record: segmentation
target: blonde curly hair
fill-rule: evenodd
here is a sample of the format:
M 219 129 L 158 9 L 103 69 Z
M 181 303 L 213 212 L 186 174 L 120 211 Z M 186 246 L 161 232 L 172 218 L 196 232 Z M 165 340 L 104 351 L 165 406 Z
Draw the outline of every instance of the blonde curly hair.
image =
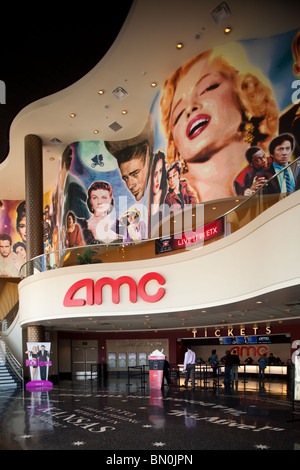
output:
M 196 63 L 201 60 L 206 60 L 210 66 L 214 68 L 233 81 L 239 104 L 242 117 L 242 121 L 241 130 L 246 134 L 248 124 L 255 127 L 254 132 L 256 136 L 254 144 L 267 151 L 269 143 L 278 134 L 278 119 L 279 113 L 270 82 L 262 73 L 259 69 L 250 64 L 243 48 L 239 43 L 230 43 L 225 45 L 206 51 L 190 60 L 175 71 L 166 81 L 163 87 L 160 104 L 161 110 L 161 121 L 167 141 L 166 157 L 169 164 L 180 158 L 174 142 L 170 126 L 170 117 L 172 104 L 177 85 L 180 80 L 191 68 Z

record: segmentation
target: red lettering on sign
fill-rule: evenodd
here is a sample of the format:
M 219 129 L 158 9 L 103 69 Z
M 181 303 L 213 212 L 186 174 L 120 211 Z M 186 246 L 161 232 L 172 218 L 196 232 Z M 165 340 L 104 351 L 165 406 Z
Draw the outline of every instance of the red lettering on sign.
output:
M 135 281 L 131 277 L 127 276 L 122 276 L 115 280 L 109 277 L 105 277 L 98 280 L 95 284 L 95 303 L 99 305 L 102 303 L 102 289 L 104 285 L 110 285 L 112 290 L 112 301 L 116 304 L 120 302 L 120 286 L 123 284 L 129 284 L 129 297 L 131 302 L 134 303 L 137 301 L 137 290 Z
M 63 305 L 67 307 L 72 306 L 83 306 L 87 303 L 89 305 L 93 305 L 94 303 L 94 284 L 92 279 L 84 279 L 74 283 L 68 290 L 64 298 L 64 300 Z M 78 290 L 82 288 L 82 287 L 86 287 L 86 301 L 83 299 L 75 299 L 73 298 L 75 294 Z
M 155 281 L 162 286 L 165 284 L 165 280 L 163 276 L 157 273 L 151 272 L 143 275 L 137 286 L 134 279 L 128 276 L 121 276 L 115 280 L 109 277 L 103 277 L 95 282 L 91 279 L 85 279 L 75 282 L 68 290 L 64 298 L 63 305 L 66 307 L 74 307 L 97 304 L 98 305 L 102 304 L 102 290 L 104 285 L 110 285 L 112 292 L 112 302 L 116 304 L 120 303 L 120 286 L 127 283 L 129 287 L 129 298 L 132 303 L 137 303 L 137 292 L 143 301 L 150 303 L 156 302 L 162 299 L 165 293 L 165 289 L 162 287 L 158 288 L 155 294 L 148 294 L 145 289 L 149 281 Z M 86 298 L 74 298 L 75 294 L 82 288 L 86 288 Z
M 145 301 L 151 303 L 157 302 L 157 301 L 161 300 L 165 293 L 165 289 L 161 287 L 161 289 L 160 287 L 156 293 L 157 294 L 150 295 L 146 293 L 146 284 L 152 280 L 156 280 L 160 285 L 164 285 L 165 284 L 165 280 L 162 275 L 161 275 L 157 273 L 148 273 L 142 277 L 138 284 L 138 292 L 140 297 Z
M 264 345 L 256 346 L 250 345 L 252 346 L 235 346 L 229 350 L 232 352 L 235 351 L 237 355 L 241 357 L 242 356 L 246 355 L 248 357 L 250 356 L 252 351 L 254 357 L 257 356 L 263 356 L 264 353 L 268 353 L 269 349 L 268 346 Z

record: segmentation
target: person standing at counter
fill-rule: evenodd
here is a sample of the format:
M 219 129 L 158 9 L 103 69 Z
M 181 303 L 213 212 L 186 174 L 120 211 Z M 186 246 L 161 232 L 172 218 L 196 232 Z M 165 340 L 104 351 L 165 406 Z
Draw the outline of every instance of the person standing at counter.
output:
M 192 351 L 191 347 L 187 345 L 187 350 L 185 354 L 184 361 L 184 367 L 183 371 L 186 372 L 185 384 L 185 388 L 187 388 L 190 377 L 191 379 L 192 385 L 192 389 L 195 389 L 195 362 L 196 356 L 194 351 Z
M 217 370 L 219 362 L 218 357 L 216 353 L 216 349 L 213 349 L 210 357 L 209 358 L 209 363 L 212 368 L 213 372 L 213 381 L 215 384 L 217 377 Z
M 235 383 L 236 388 L 237 388 L 238 382 L 238 368 L 240 364 L 240 359 L 235 350 L 234 349 L 232 356 L 231 355 L 232 369 L 231 377 L 232 381 L 232 387 Z
M 225 387 L 230 386 L 232 379 L 232 358 L 231 351 L 229 350 L 227 350 L 224 362 L 225 366 L 224 383 L 224 385 Z
M 267 356 L 265 352 L 263 355 L 264 356 L 261 356 L 258 362 L 259 368 L 259 378 L 265 379 L 264 378 L 265 368 L 266 368 L 269 362 Z

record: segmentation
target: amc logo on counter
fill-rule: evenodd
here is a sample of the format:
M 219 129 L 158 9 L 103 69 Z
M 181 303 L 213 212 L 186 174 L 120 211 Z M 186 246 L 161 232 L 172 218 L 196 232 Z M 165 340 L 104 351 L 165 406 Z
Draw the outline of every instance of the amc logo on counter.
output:
M 163 276 L 154 272 L 144 274 L 138 283 L 130 276 L 122 276 L 116 279 L 115 280 L 109 277 L 103 277 L 96 281 L 89 278 L 80 280 L 76 282 L 70 287 L 65 295 L 63 303 L 64 307 L 78 307 L 86 305 L 102 305 L 102 291 L 104 286 L 108 284 L 111 288 L 112 302 L 117 305 L 120 301 L 120 288 L 122 284 L 127 284 L 129 288 L 129 302 L 136 303 L 139 296 L 144 302 L 153 303 L 159 301 L 165 296 L 165 289 L 162 287 L 158 287 L 155 293 L 149 294 L 146 291 L 147 284 L 152 281 L 154 281 L 161 286 L 165 285 L 165 280 Z M 85 289 L 86 295 L 82 298 L 74 298 L 75 294 L 82 288 Z

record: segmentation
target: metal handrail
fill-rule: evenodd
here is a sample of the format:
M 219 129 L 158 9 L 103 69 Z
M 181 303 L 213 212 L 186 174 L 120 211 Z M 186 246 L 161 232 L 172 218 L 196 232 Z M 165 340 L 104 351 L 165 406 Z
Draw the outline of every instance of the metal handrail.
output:
M 16 302 L 16 303 L 6 315 L 2 320 L 0 324 L 0 329 L 2 329 L 2 331 L 6 331 L 11 325 L 15 319 L 18 313 L 19 307 L 19 301 Z
M 0 348 L 4 357 L 5 361 L 9 364 L 10 367 L 13 372 L 22 383 L 23 385 L 24 381 L 24 373 L 22 365 L 20 363 L 13 354 L 0 334 Z
M 270 178 L 258 189 L 251 195 L 245 200 L 238 204 L 238 205 L 221 216 L 219 217 L 225 217 L 232 212 L 239 208 L 246 203 L 251 199 L 258 195 L 260 193 L 264 194 L 263 193 L 263 188 L 265 188 L 273 179 L 277 178 L 277 176 L 293 165 L 295 165 L 295 163 L 300 161 L 300 157 L 298 157 L 280 170 L 280 171 L 276 173 Z

